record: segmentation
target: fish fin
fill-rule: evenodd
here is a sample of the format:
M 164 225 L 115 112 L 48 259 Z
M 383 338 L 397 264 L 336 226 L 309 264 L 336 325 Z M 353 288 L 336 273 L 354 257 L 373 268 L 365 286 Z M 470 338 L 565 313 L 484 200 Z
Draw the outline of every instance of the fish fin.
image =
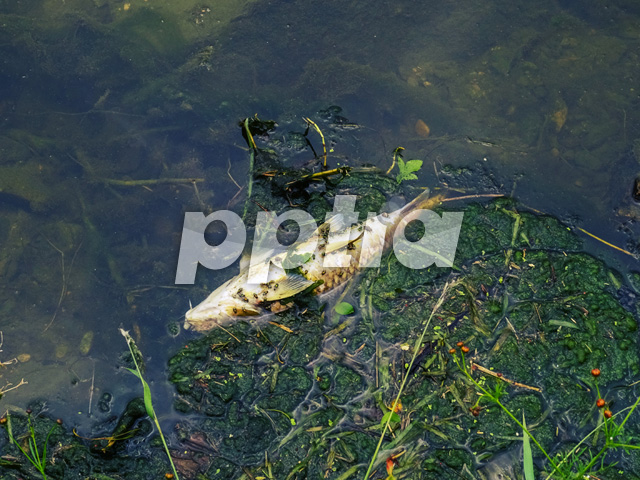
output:
M 268 301 L 275 301 L 291 297 L 303 291 L 315 283 L 300 275 L 294 274 L 288 274 L 286 278 L 269 288 L 267 295 L 263 298 Z
M 353 225 L 346 225 L 344 214 L 337 214 L 332 216 L 319 228 L 319 232 L 331 235 L 327 238 L 327 242 L 325 253 L 327 254 L 343 248 L 349 244 L 355 242 L 362 236 L 363 232 L 359 233 L 355 238 L 351 238 L 353 230 Z
M 344 215 L 340 213 L 333 215 L 320 226 L 319 230 L 337 232 L 347 227 L 346 223 L 345 225 Z
M 248 305 L 236 306 L 231 305 L 225 308 L 227 314 L 231 316 L 254 316 L 259 315 L 263 312 L 254 306 L 247 304 Z

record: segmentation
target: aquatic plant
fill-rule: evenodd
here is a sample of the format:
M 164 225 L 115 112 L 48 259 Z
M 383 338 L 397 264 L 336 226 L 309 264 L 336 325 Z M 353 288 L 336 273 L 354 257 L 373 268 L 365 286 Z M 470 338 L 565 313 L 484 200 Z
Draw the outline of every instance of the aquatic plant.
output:
M 31 414 L 31 409 L 26 410 L 29 430 L 28 438 L 27 436 L 29 452 L 26 451 L 13 435 L 11 420 L 11 416 L 8 414 L 0 420 L 0 423 L 6 427 L 10 442 L 14 444 L 20 451 L 23 455 L 38 471 L 44 480 L 47 480 L 46 470 L 47 445 L 50 437 L 56 426 L 52 426 L 47 435 L 41 452 L 38 447 L 35 428 L 32 423 Z
M 443 287 L 442 292 L 423 328 L 422 333 L 416 342 L 413 355 L 410 362 L 406 367 L 402 382 L 399 390 L 389 412 L 382 417 L 381 424 L 383 426 L 380 437 L 364 478 L 368 480 L 383 442 L 385 433 L 394 417 L 396 410 L 400 403 L 400 399 L 410 374 L 411 370 L 425 338 L 427 331 L 433 317 L 442 305 L 445 299 L 449 285 L 447 282 Z M 393 477 L 391 473 L 392 469 L 387 466 L 389 477 Z
M 602 398 L 598 383 L 598 378 L 602 373 L 597 367 L 591 370 L 598 399 L 596 405 L 601 416 L 601 423 L 582 439 L 565 455 L 559 454 L 555 461 L 547 451 L 535 437 L 527 426 L 524 415 L 522 422 L 517 419 L 514 414 L 500 399 L 505 393 L 506 386 L 509 381 L 497 373 L 493 391 L 487 387 L 473 377 L 472 373 L 477 367 L 472 361 L 469 368 L 464 356 L 471 350 L 462 342 L 458 342 L 457 346 L 461 349 L 459 357 L 455 348 L 451 349 L 454 361 L 458 368 L 465 376 L 478 390 L 479 396 L 474 406 L 469 409 L 474 416 L 478 416 L 481 410 L 481 403 L 491 403 L 497 406 L 510 417 L 512 421 L 518 425 L 523 433 L 523 456 L 524 474 L 526 479 L 533 479 L 533 461 L 529 440 L 535 444 L 548 461 L 550 470 L 545 480 L 558 479 L 596 478 L 596 474 L 611 467 L 605 463 L 605 458 L 610 451 L 615 449 L 640 450 L 640 446 L 628 443 L 633 439 L 624 432 L 624 426 L 640 403 L 640 397 L 637 398 L 634 404 L 614 414 L 606 407 L 606 401 Z M 580 447 L 601 429 L 604 430 L 604 444 L 595 452 L 588 447 L 581 451 Z M 616 423 L 615 418 L 626 411 L 627 413 L 622 422 Z
M 148 384 L 144 379 L 140 367 L 136 358 L 136 354 L 140 355 L 140 353 L 135 342 L 128 332 L 120 328 L 120 333 L 124 336 L 128 346 L 135 366 L 135 370 L 128 368 L 126 369 L 128 370 L 139 378 L 142 383 L 145 409 L 147 414 L 154 422 L 157 428 L 167 456 L 171 465 L 175 479 L 180 480 L 171 456 L 168 446 L 156 414 L 153 407 L 151 392 Z
M 388 175 L 397 163 L 399 172 L 396 176 L 397 183 L 399 184 L 406 180 L 414 180 L 419 178 L 413 173 L 419 171 L 422 167 L 423 161 L 419 159 L 404 161 L 401 152 L 405 149 L 402 147 L 397 147 L 393 153 L 393 162 L 391 166 L 387 171 Z

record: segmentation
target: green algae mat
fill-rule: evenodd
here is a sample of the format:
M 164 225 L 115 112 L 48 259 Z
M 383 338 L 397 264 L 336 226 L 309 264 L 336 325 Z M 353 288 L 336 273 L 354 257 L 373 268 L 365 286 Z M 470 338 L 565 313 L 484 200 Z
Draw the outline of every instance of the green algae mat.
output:
M 364 269 L 335 299 L 302 298 L 294 308 L 258 323 L 240 321 L 191 340 L 169 360 L 168 375 L 175 388 L 174 408 L 182 415 L 172 430 L 164 428 L 181 479 L 363 479 L 387 422 L 383 439 L 369 478 L 454 479 L 523 479 L 523 430 L 513 419 L 525 418 L 529 431 L 557 464 L 571 451 L 575 468 L 589 463 L 605 446 L 607 425 L 619 424 L 638 397 L 640 365 L 637 343 L 639 275 L 624 276 L 582 251 L 582 243 L 572 228 L 549 216 L 531 212 L 510 198 L 468 204 L 449 202 L 435 209 L 465 212 L 453 268 L 408 269 L 391 254 L 384 256 L 379 268 Z M 46 455 L 46 478 L 130 479 L 171 478 L 169 463 L 141 398 L 132 401 L 109 437 L 83 439 L 33 406 L 31 415 L 11 414 L 12 434 L 25 449 L 34 437 L 40 452 L 49 433 Z M 254 184 L 247 219 L 259 208 L 281 211 L 294 203 L 322 222 L 335 194 L 358 194 L 357 212 L 379 211 L 390 197 L 402 194 L 411 200 L 420 189 L 374 170 L 340 170 L 334 175 L 290 183 L 310 172 L 287 170 L 284 147 L 268 140 L 254 157 Z M 640 455 L 632 448 L 618 448 L 600 457 L 591 469 L 598 478 L 640 478 Z M 9 442 L 6 420 L 0 430 L 0 477 L 10 479 L 41 477 L 15 445 Z M 533 466 L 540 478 L 575 478 L 552 471 L 549 460 L 532 444 Z M 618 443 L 640 445 L 640 412 L 632 412 Z M 514 417 L 491 401 L 480 401 L 478 385 L 500 394 L 500 402 Z M 332 306 L 339 300 L 352 304 L 354 312 L 342 316 Z M 448 288 L 426 331 L 425 324 L 447 283 Z M 394 413 L 391 409 L 405 374 L 408 378 Z M 465 362 L 476 385 L 460 368 L 463 349 Z M 606 419 L 603 411 L 611 412 L 614 420 Z M 599 397 L 607 406 L 598 409 Z

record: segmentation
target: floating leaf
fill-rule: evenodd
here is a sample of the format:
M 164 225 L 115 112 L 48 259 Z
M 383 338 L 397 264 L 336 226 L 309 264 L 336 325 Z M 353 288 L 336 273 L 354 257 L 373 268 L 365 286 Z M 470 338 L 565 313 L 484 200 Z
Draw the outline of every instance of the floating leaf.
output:
M 419 171 L 422 167 L 423 161 L 418 159 L 411 160 L 404 162 L 401 157 L 398 157 L 398 164 L 399 172 L 396 178 L 397 182 L 400 183 L 405 180 L 413 180 L 418 178 L 413 172 Z
M 334 307 L 334 309 L 338 314 L 343 315 L 349 315 L 353 313 L 354 313 L 354 308 L 350 303 L 346 302 L 341 302 Z
M 560 320 L 553 320 L 553 319 L 548 321 L 548 324 L 553 325 L 555 325 L 561 327 L 566 327 L 576 329 L 580 329 L 577 325 L 572 322 Z
M 387 411 L 383 416 L 380 423 L 383 425 L 387 422 L 389 418 L 391 418 L 391 422 L 400 422 L 400 416 L 396 413 L 391 411 Z

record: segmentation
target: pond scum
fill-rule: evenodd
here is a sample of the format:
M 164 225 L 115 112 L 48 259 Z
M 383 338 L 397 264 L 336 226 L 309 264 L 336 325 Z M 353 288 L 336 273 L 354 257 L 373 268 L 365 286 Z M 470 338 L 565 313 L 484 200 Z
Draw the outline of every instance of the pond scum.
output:
M 523 479 L 523 430 L 513 419 L 522 420 L 549 458 L 531 443 L 536 478 L 576 478 L 552 472 L 550 459 L 558 464 L 571 450 L 584 466 L 604 446 L 605 411 L 619 424 L 638 397 L 637 296 L 640 291 L 640 274 L 625 278 L 596 258 L 581 252 L 582 242 L 572 229 L 552 217 L 531 212 L 508 198 L 466 205 L 446 203 L 446 209 L 465 212 L 454 268 L 408 269 L 388 254 L 377 269 L 365 269 L 340 298 L 353 304 L 355 312 L 343 316 L 312 297 L 298 300 L 295 307 L 258 325 L 243 321 L 192 340 L 169 361 L 169 379 L 175 386 L 174 408 L 184 415 L 172 430 L 165 430 L 173 459 L 181 479 L 364 479 L 385 423 L 389 423 L 369 478 L 453 479 Z M 134 479 L 173 478 L 158 434 L 147 415 L 142 397 L 131 402 L 111 435 L 85 440 L 40 412 L 41 406 L 34 405 L 29 416 L 11 413 L 12 435 L 24 447 L 30 432 L 40 449 L 50 434 L 45 461 L 47 478 Z M 253 196 L 247 218 L 258 208 L 281 211 L 294 202 L 320 220 L 332 208 L 328 199 L 337 194 L 358 194 L 357 212 L 378 211 L 389 197 L 402 192 L 412 199 L 418 190 L 382 173 L 344 171 L 298 183 L 301 172 L 288 172 L 268 144 L 255 152 Z M 640 478 L 640 456 L 635 449 L 614 449 L 593 465 L 593 479 Z M 7 435 L 6 420 L 0 432 L 0 478 L 40 478 Z M 626 423 L 620 442 L 640 446 L 640 412 L 634 412 Z M 426 330 L 425 323 L 448 281 L 449 287 Z M 496 393 L 505 409 L 481 394 L 483 390 Z M 407 383 L 395 403 L 405 372 Z M 424 329 L 424 338 L 416 352 L 415 346 Z M 600 425 L 587 441 L 578 443 Z M 309 189 L 309 181 L 323 187 Z

